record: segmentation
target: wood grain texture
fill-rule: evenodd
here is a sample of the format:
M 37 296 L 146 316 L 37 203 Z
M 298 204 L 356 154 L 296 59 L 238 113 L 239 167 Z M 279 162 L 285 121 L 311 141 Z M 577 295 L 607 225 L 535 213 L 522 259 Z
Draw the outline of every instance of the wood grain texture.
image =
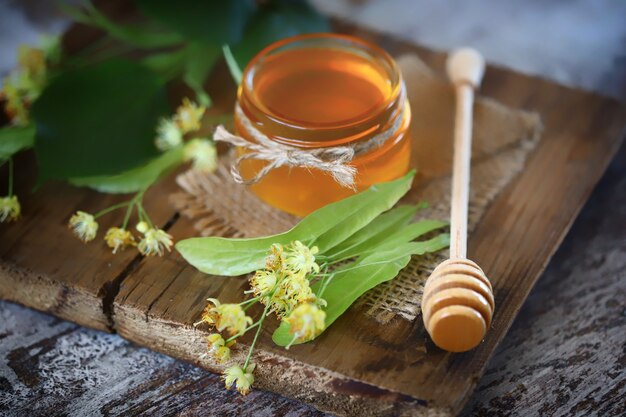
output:
M 1 302 L 0 310 L 0 416 L 75 416 L 79 417 L 103 415 L 161 416 L 184 415 L 212 416 L 216 415 L 261 416 L 287 415 L 307 417 L 318 417 L 324 414 L 307 406 L 271 393 L 255 391 L 245 398 L 224 389 L 221 377 L 190 365 L 133 345 L 116 336 L 81 328 L 77 325 L 32 311 L 22 312 L 20 307 Z
M 480 264 L 492 279 L 499 306 L 491 332 L 485 342 L 475 351 L 458 355 L 446 354 L 433 347 L 420 324 L 397 320 L 382 328 L 352 309 L 315 343 L 284 351 L 272 345 L 268 333 L 264 333 L 256 359 L 259 365 L 258 386 L 274 390 L 341 414 L 361 415 L 400 414 L 455 414 L 463 407 L 495 347 L 507 331 L 521 305 L 617 148 L 626 119 L 625 109 L 616 102 L 496 68 L 489 67 L 482 92 L 510 106 L 539 111 L 547 125 L 543 140 L 531 158 L 524 174 L 495 201 L 471 237 L 469 256 Z M 176 253 L 163 259 L 117 258 L 99 264 L 106 251 L 94 246 L 83 247 L 60 238 L 60 245 L 41 251 L 48 239 L 41 236 L 64 236 L 65 221 L 74 208 L 88 209 L 105 205 L 105 197 L 49 185 L 46 196 L 52 200 L 39 210 L 50 215 L 36 215 L 27 222 L 6 228 L 12 237 L 0 243 L 3 264 L 12 265 L 0 274 L 0 296 L 31 305 L 29 293 L 10 290 L 20 281 L 15 271 L 30 273 L 30 292 L 37 288 L 39 277 L 61 287 L 77 287 L 103 311 L 92 323 L 87 321 L 84 309 L 73 308 L 90 302 L 74 302 L 74 293 L 44 297 L 41 301 L 62 300 L 44 305 L 43 309 L 79 323 L 118 331 L 124 337 L 173 356 L 192 361 L 210 369 L 220 369 L 201 357 L 204 347 L 200 331 L 191 328 L 209 294 L 230 302 L 238 298 L 245 284 L 242 279 L 209 278 L 186 266 Z M 150 212 L 178 238 L 191 234 L 191 226 L 176 217 L 172 209 L 163 204 L 163 196 L 172 184 L 166 183 L 147 197 Z M 416 50 L 432 66 L 441 70 L 444 56 L 344 25 L 341 30 L 374 40 L 395 55 Z
M 626 145 L 624 145 L 565 240 L 525 304 L 506 338 L 496 351 L 473 397 L 463 414 L 467 416 L 504 416 L 508 415 L 531 416 L 621 416 L 626 414 L 626 238 Z
M 622 146 L 619 154 L 590 199 L 546 271 L 533 290 L 508 334 L 496 351 L 462 416 L 620 416 L 626 412 L 626 383 L 624 348 L 626 344 L 626 248 L 622 229 L 614 226 L 626 223 L 626 146 Z M 116 336 L 109 336 L 4 302 L 0 302 L 0 414 L 9 416 L 90 415 L 210 416 L 214 415 L 316 417 L 325 415 L 296 401 L 258 390 L 244 398 L 225 390 L 218 376 L 133 345 Z M 604 277 L 612 278 L 607 285 L 599 285 L 598 280 Z

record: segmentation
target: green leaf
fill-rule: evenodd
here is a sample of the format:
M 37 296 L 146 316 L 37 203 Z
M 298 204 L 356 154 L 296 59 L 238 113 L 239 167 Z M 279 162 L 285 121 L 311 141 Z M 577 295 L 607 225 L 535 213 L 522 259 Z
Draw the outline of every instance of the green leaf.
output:
M 247 26 L 242 41 L 232 47 L 232 53 L 242 69 L 253 56 L 266 46 L 281 39 L 305 33 L 326 32 L 330 30 L 327 19 L 318 13 L 305 1 L 283 0 L 274 0 L 263 6 L 252 18 Z
M 183 240 L 177 243 L 176 247 L 183 257 L 193 266 L 205 273 L 230 276 L 242 275 L 264 267 L 265 258 L 272 243 L 287 244 L 297 239 L 310 246 L 319 236 L 325 236 L 318 245 L 322 254 L 327 247 L 323 246 L 339 243 L 364 226 L 381 213 L 392 207 L 410 188 L 415 171 L 413 171 L 397 180 L 372 186 L 368 190 L 318 209 L 299 222 L 294 228 L 284 233 L 260 238 L 232 239 L 217 237 L 194 238 Z M 336 237 L 323 235 L 331 229 Z
M 196 94 L 196 99 L 200 105 L 209 107 L 212 101 L 204 89 L 204 83 L 211 71 L 220 54 L 220 48 L 195 42 L 191 42 L 188 46 L 172 51 L 157 53 L 145 57 L 142 62 L 145 66 L 158 73 L 164 82 L 168 81 L 181 75 L 183 80 Z
M 183 81 L 194 90 L 197 100 L 199 104 L 207 107 L 211 105 L 211 101 L 204 89 L 204 83 L 221 52 L 221 48 L 198 43 L 191 43 L 186 49 L 187 56 L 183 73 Z
M 102 29 L 112 37 L 136 47 L 148 49 L 172 46 L 185 41 L 179 34 L 164 30 L 154 31 L 149 31 L 145 28 L 136 24 L 131 26 L 121 25 L 111 20 L 97 9 L 90 1 L 86 1 L 80 6 L 75 6 L 62 2 L 58 2 L 60 9 L 77 22 L 96 27 Z
M 110 193 L 131 193 L 140 191 L 146 189 L 160 178 L 181 164 L 183 160 L 183 147 L 181 146 L 166 152 L 144 165 L 130 170 L 118 175 L 78 178 L 73 178 L 68 181 L 77 186 L 85 186 L 101 192 Z
M 40 181 L 51 178 L 63 179 L 110 175 L 115 175 L 145 163 L 159 154 L 154 144 L 155 130 L 158 119 L 169 113 L 165 91 L 157 76 L 139 63 L 120 59 L 113 59 L 91 67 L 66 71 L 53 79 L 33 105 L 31 113 L 36 125 L 35 149 L 40 171 Z
M 392 249 L 396 246 L 413 240 L 423 235 L 448 225 L 448 222 L 436 220 L 423 220 L 412 224 L 411 224 L 380 240 L 374 242 L 370 249 L 365 249 L 360 253 L 366 253 L 375 251 Z
M 34 143 L 35 129 L 34 125 L 30 124 L 30 125 L 18 127 L 7 127 L 0 129 L 0 161 L 7 159 L 14 155 L 16 153 L 24 149 L 32 147 L 33 143 Z
M 162 78 L 163 82 L 166 82 L 178 76 L 182 71 L 184 67 L 187 55 L 187 52 L 185 48 L 181 48 L 176 50 L 167 52 L 153 53 L 142 59 L 142 64 L 151 70 L 159 74 Z
M 329 253 L 325 254 L 329 259 L 334 261 L 351 258 L 370 250 L 375 250 L 382 244 L 387 244 L 392 238 L 400 243 L 410 241 L 429 231 L 445 226 L 447 223 L 438 221 L 426 220 L 420 222 L 407 225 L 415 215 L 416 211 L 426 206 L 425 202 L 414 206 L 401 206 L 391 210 L 381 215 L 375 219 L 369 224 L 332 249 Z
M 418 210 L 418 206 L 399 206 L 388 211 L 388 212 L 381 214 L 364 227 L 330 250 L 330 253 L 324 254 L 332 260 L 336 260 L 350 257 L 360 252 L 365 245 L 369 246 L 369 242 L 373 241 L 377 237 L 384 238 L 398 229 L 408 224 Z
M 326 287 L 322 296 L 327 304 L 325 309 L 326 315 L 326 328 L 330 327 L 334 321 L 338 318 L 363 294 L 376 286 L 397 276 L 400 270 L 408 264 L 412 255 L 421 255 L 425 253 L 434 252 L 449 246 L 449 235 L 443 234 L 424 242 L 411 242 L 398 245 L 394 248 L 378 251 L 362 258 L 341 268 Z M 290 333 L 289 325 L 282 321 L 280 326 L 274 333 L 272 339 L 277 345 L 286 346 L 290 343 L 293 337 Z M 319 282 L 312 286 L 315 293 L 319 293 L 322 283 Z
M 248 21 L 255 9 L 255 4 L 253 0 L 207 0 L 203 1 L 191 0 L 180 0 L 176 1 L 164 0 L 137 0 L 136 3 L 142 12 L 185 37 L 215 46 L 220 46 L 225 43 L 235 43 L 240 40 Z
M 317 245 L 321 253 L 325 253 L 336 246 L 367 225 L 382 213 L 392 207 L 398 201 L 401 196 L 392 201 L 381 198 L 376 198 L 375 195 L 370 200 L 365 207 L 359 207 L 358 209 L 354 206 L 342 208 L 344 213 L 335 213 L 334 215 L 338 216 L 345 213 L 350 213 L 341 221 L 328 230 L 320 234 L 311 245 Z M 407 187 L 402 194 L 403 195 L 410 189 L 411 182 L 405 184 Z M 375 190 L 381 185 L 373 185 L 369 190 Z M 414 170 L 409 175 L 414 176 Z

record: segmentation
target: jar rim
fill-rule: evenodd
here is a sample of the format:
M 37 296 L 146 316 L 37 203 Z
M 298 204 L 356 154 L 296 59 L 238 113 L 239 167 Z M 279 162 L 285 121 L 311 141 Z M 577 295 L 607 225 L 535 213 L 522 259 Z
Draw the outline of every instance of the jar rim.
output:
M 335 131 L 342 132 L 340 139 L 329 141 L 303 140 L 291 137 L 274 136 L 270 138 L 277 142 L 293 146 L 307 148 L 329 147 L 343 145 L 361 140 L 374 134 L 382 128 L 380 121 L 382 115 L 393 112 L 399 103 L 402 80 L 399 69 L 394 59 L 383 49 L 367 41 L 353 36 L 333 33 L 314 33 L 299 35 L 283 39 L 273 43 L 264 48 L 248 63 L 243 72 L 242 79 L 238 93 L 240 102 L 244 99 L 246 104 L 245 113 L 255 119 L 260 115 L 267 123 L 274 123 L 294 132 L 294 136 L 306 129 L 314 129 L 318 131 Z M 277 114 L 263 104 L 254 91 L 254 80 L 255 72 L 266 56 L 291 48 L 305 47 L 307 42 L 328 41 L 328 46 L 336 45 L 352 51 L 360 52 L 371 58 L 384 63 L 381 67 L 386 73 L 390 82 L 390 91 L 382 102 L 378 104 L 365 114 L 337 122 L 309 124 L 305 122 L 293 120 Z M 251 110 L 254 114 L 250 115 Z

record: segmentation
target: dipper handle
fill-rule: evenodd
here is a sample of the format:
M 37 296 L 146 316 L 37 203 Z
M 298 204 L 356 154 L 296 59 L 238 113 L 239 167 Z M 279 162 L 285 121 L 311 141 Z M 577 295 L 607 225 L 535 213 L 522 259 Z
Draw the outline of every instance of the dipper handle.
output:
M 470 178 L 470 174 L 474 89 L 479 86 L 483 76 L 485 67 L 484 57 L 477 51 L 470 48 L 463 48 L 453 52 L 449 57 L 446 64 L 448 76 L 455 86 L 456 94 L 456 107 L 454 141 L 454 152 L 451 209 L 451 235 L 450 254 L 452 258 L 467 258 L 467 224 Z
M 441 263 L 433 272 L 425 284 L 421 307 L 424 324 L 433 341 L 438 347 L 451 352 L 463 352 L 474 348 L 480 343 L 491 323 L 495 307 L 492 286 L 482 269 L 475 263 L 467 259 L 467 226 L 470 174 L 472 127 L 474 91 L 480 84 L 484 71 L 484 60 L 477 51 L 465 48 L 454 52 L 450 56 L 447 63 L 448 76 L 455 85 L 456 95 L 456 105 L 452 191 L 451 204 L 451 241 L 450 250 L 451 258 Z
M 458 85 L 465 83 L 471 85 L 475 90 L 479 87 L 483 77 L 485 68 L 485 62 L 483 57 L 477 50 L 470 48 L 462 48 L 454 51 L 450 54 L 447 60 L 446 65 L 447 74 L 453 84 Z

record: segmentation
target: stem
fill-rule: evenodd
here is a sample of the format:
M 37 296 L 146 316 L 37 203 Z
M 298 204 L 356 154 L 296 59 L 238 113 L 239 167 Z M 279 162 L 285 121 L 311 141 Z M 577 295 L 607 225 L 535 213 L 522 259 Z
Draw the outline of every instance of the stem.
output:
M 233 55 L 229 45 L 225 44 L 222 47 L 223 54 L 229 70 L 233 78 L 237 84 L 240 84 L 242 79 L 242 72 L 236 60 Z
M 14 170 L 13 161 L 12 156 L 8 161 L 9 163 L 9 174 L 8 193 L 8 197 L 12 197 L 13 193 Z
M 138 210 L 141 214 L 145 220 L 149 224 L 150 228 L 154 229 L 154 225 L 149 217 L 142 204 L 141 201 L 137 203 Z
M 137 213 L 139 221 L 140 222 L 144 221 L 144 216 L 138 205 L 137 206 Z
M 327 287 L 334 277 L 335 275 L 335 273 L 331 273 L 325 280 L 322 285 L 318 294 L 317 293 L 317 297 L 321 299 L 324 292 Z
M 390 262 L 393 262 L 407 255 L 405 254 L 406 255 L 399 256 L 389 259 L 382 261 L 375 262 L 357 265 L 353 267 L 339 270 L 335 272 L 346 272 L 364 267 L 373 265 L 386 264 Z
M 329 275 L 327 272 L 328 272 L 328 264 L 323 262 L 320 266 L 320 272 L 319 272 L 314 275 L 312 275 L 307 278 L 312 284 L 318 282 L 319 278 L 322 278 Z
M 136 194 L 130 202 L 124 218 L 122 228 L 125 230 L 127 226 L 131 216 L 133 208 L 136 206 L 138 199 L 142 198 L 143 194 L 145 191 L 144 189 Z
M 95 50 L 91 53 L 83 58 L 84 59 L 92 64 L 104 61 L 108 59 L 113 58 L 133 50 L 134 49 L 130 46 L 126 44 L 115 45 L 116 44 L 109 46 L 105 49 Z
M 100 211 L 95 214 L 94 217 L 95 218 L 101 217 L 103 215 L 120 208 L 127 206 L 132 203 L 132 199 L 131 201 L 121 202 L 123 203 L 116 204 Z
M 258 301 L 260 297 L 255 297 L 244 301 L 238 304 L 241 306 L 242 306 L 249 303 L 256 301 Z
M 249 304 L 242 308 L 242 310 L 245 312 L 246 311 L 256 303 L 249 303 Z
M 335 258 L 348 251 L 361 244 L 361 242 L 357 242 L 342 250 L 331 255 L 326 257 L 330 259 Z M 345 259 L 347 258 L 342 258 Z
M 133 209 L 135 205 L 134 199 L 129 205 L 124 218 L 122 226 L 122 229 L 126 229 L 127 226 Z
M 358 256 L 362 256 L 372 252 L 374 251 L 365 251 L 361 253 L 360 253 L 356 256 L 349 256 L 338 259 L 335 259 L 329 262 L 328 265 L 332 265 L 354 258 Z
M 258 328 L 253 340 L 252 344 L 250 346 L 248 354 L 245 362 L 243 368 L 244 372 L 246 370 L 251 358 L 253 349 L 256 343 L 262 328 L 262 324 L 264 320 L 267 315 L 269 309 L 270 303 L 268 303 L 265 307 L 263 314 L 261 318 L 257 323 L 258 323 Z
M 253 324 L 248 327 L 243 331 L 225 340 L 225 343 L 228 343 L 242 336 L 248 331 L 255 327 L 259 326 L 260 321 Z

